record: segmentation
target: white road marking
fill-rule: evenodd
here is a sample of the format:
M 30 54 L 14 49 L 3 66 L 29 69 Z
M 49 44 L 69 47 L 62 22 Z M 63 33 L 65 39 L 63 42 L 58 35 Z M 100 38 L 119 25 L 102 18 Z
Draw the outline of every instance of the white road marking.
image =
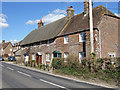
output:
M 29 77 L 33 77 L 31 75 L 24 73 L 20 71 L 16 71 L 19 73 L 25 75 Z
M 39 80 L 49 84 L 53 85 L 58 87 L 68 89 L 65 87 L 61 86 L 48 81 L 46 81 L 42 79 Z
M 8 69 L 13 71 L 15 69 L 9 68 L 11 67 L 7 67 Z
M 5 66 L 1 65 L 0 66 L 4 67 Z

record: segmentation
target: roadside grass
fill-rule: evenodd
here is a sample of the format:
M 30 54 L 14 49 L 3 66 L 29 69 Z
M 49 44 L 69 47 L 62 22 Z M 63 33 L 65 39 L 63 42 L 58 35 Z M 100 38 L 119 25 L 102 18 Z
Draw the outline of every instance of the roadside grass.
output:
M 10 61 L 6 59 L 3 61 L 8 62 Z
M 85 59 L 81 61 L 83 62 L 81 64 L 77 64 L 80 62 L 77 62 L 76 58 L 69 56 L 71 57 L 69 57 L 66 59 L 65 59 L 67 62 L 67 63 L 65 62 L 64 64 L 64 59 L 60 59 L 56 58 L 53 59 L 52 65 L 54 69 L 54 71 L 53 72 L 57 74 L 61 74 L 75 77 L 81 77 L 85 79 L 96 79 L 103 80 L 109 83 L 114 82 L 117 84 L 115 85 L 120 87 L 120 65 L 119 67 L 120 63 L 120 58 L 109 58 L 97 59 L 93 59 L 92 57 L 92 60 L 88 59 L 89 60 Z M 114 60 L 114 64 L 112 64 L 113 62 Z
M 118 82 L 119 78 L 117 77 L 119 77 L 117 73 L 116 75 L 117 72 L 107 72 L 107 74 L 105 70 L 101 70 L 101 71 L 95 73 L 87 72 L 83 72 L 83 70 L 77 69 L 79 70 L 75 69 L 72 69 L 65 67 L 60 69 L 55 69 L 54 72 L 58 74 L 69 75 L 71 75 L 75 77 L 83 77 L 84 79 L 95 78 L 102 80 L 105 80 L 107 82 Z

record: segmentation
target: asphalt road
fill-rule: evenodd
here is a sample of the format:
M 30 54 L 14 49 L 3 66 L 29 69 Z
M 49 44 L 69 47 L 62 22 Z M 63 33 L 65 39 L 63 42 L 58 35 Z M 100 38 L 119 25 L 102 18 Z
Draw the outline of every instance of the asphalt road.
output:
M 81 88 L 89 88 L 104 89 L 102 88 L 106 89 L 103 87 L 102 87 L 86 83 L 80 82 L 73 80 L 63 78 L 55 76 L 45 73 L 35 71 L 21 67 L 16 66 L 11 64 L 9 64 L 2 62 L 2 64 L 0 64 L 0 67 L 2 67 L 2 88 L 49 88 L 47 89 L 54 88 L 60 88 L 67 89 L 78 88 L 76 89 Z

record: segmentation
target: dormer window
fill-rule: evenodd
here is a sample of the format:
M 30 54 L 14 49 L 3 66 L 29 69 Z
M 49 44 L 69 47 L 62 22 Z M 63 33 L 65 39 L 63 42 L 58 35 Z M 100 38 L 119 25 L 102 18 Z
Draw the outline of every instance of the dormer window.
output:
M 69 40 L 68 36 L 65 36 L 64 39 L 64 44 L 68 44 Z
M 85 42 L 85 32 L 83 32 L 79 34 L 79 42 Z

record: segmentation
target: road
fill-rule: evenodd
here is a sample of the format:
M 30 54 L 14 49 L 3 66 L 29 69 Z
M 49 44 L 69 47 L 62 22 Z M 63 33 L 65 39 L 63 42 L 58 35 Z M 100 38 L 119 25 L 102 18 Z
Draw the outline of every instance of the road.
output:
M 23 67 L 16 66 L 12 64 L 8 64 L 3 62 L 2 63 L 0 66 L 1 68 L 2 66 L 2 88 L 61 88 L 65 89 L 80 88 L 102 88 L 106 89 L 103 87 L 102 87 L 86 83 L 80 82 L 74 80 L 66 79 L 61 77 L 55 76 L 45 73 L 35 71 L 28 69 L 27 69 Z

